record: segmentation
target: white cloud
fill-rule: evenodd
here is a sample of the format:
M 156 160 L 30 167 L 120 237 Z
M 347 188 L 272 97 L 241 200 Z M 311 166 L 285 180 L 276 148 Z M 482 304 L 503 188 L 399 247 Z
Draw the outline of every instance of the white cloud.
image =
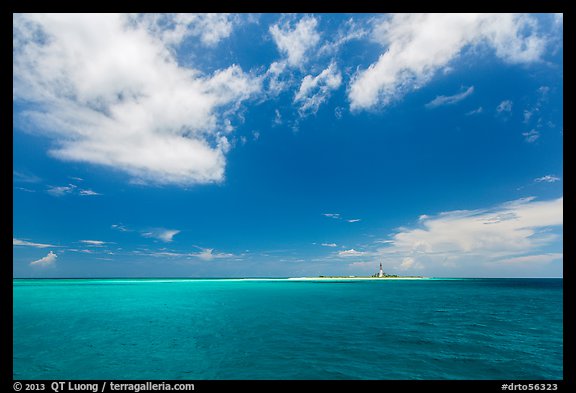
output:
M 214 249 L 208 248 L 202 248 L 200 252 L 194 254 L 190 254 L 188 255 L 193 256 L 201 259 L 207 261 L 213 260 L 214 259 L 229 258 L 234 256 L 233 254 L 225 253 L 214 253 Z
M 280 61 L 278 62 L 272 62 L 267 70 L 265 75 L 265 79 L 268 83 L 267 89 L 266 91 L 273 97 L 278 95 L 288 88 L 291 83 L 291 75 L 285 72 L 287 68 L 287 64 L 286 61 Z M 276 116 L 275 121 L 280 120 L 280 123 L 275 123 L 281 125 L 281 117 Z
M 108 242 L 97 240 L 80 240 L 80 242 L 81 242 L 88 245 L 95 246 L 102 246 L 108 243 Z
M 53 251 L 49 251 L 49 253 L 44 257 L 34 261 L 30 262 L 30 265 L 44 267 L 49 267 L 54 265 L 58 257 Z
M 337 244 L 335 243 L 322 243 L 321 245 L 325 247 L 337 247 Z
M 37 191 L 30 189 L 23 187 L 13 187 L 16 189 L 22 191 L 32 193 Z
M 188 37 L 192 37 L 199 38 L 201 43 L 207 46 L 213 46 L 231 34 L 233 26 L 233 18 L 230 14 L 222 13 L 218 14 L 212 13 L 202 13 L 198 14 L 190 13 L 178 13 L 176 14 L 143 14 L 135 16 L 135 20 L 140 23 L 155 36 L 159 38 L 168 45 L 178 45 Z
M 333 39 L 324 43 L 316 52 L 320 55 L 333 55 L 337 53 L 343 45 L 353 40 L 359 40 L 364 38 L 370 33 L 364 26 L 356 23 L 352 17 L 339 27 Z
M 545 176 L 538 178 L 534 179 L 535 182 L 544 182 L 551 183 L 562 180 L 558 177 L 553 175 L 545 175 Z
M 529 260 L 543 253 L 538 251 L 562 238 L 551 230 L 563 226 L 563 197 L 556 199 L 536 202 L 533 198 L 525 198 L 505 203 L 492 208 L 475 210 L 458 210 L 427 216 L 419 220 L 419 225 L 414 228 L 402 228 L 392 236 L 392 242 L 380 249 L 374 254 L 386 259 L 390 264 L 395 264 L 399 257 L 403 261 L 395 268 L 416 270 L 426 268 L 453 267 L 465 265 L 480 265 L 490 263 L 498 266 L 504 262 Z
M 279 51 L 286 56 L 287 64 L 293 67 L 300 66 L 307 61 L 305 54 L 317 45 L 320 39 L 320 34 L 316 31 L 317 21 L 314 17 L 309 16 L 305 16 L 297 22 L 293 28 L 289 21 L 284 23 L 281 27 L 279 24 L 271 26 L 269 30 Z
M 83 189 L 79 191 L 79 195 L 86 196 L 95 196 L 102 195 L 102 194 L 89 189 Z
M 421 270 L 424 266 L 420 263 L 416 261 L 413 257 L 405 257 L 404 259 L 403 257 L 401 264 L 399 265 L 399 269 L 404 270 L 404 271 L 413 269 L 416 270 Z
M 509 63 L 527 63 L 538 61 L 545 48 L 546 38 L 538 34 L 537 20 L 531 16 L 520 14 L 411 14 L 394 14 L 377 20 L 372 31 L 372 38 L 386 48 L 377 61 L 364 70 L 357 72 L 351 83 L 348 94 L 352 110 L 368 109 L 380 104 L 386 106 L 399 99 L 409 92 L 418 89 L 430 81 L 437 73 L 460 55 L 465 48 L 485 46 L 492 48 L 497 56 Z
M 361 221 L 361 219 L 359 219 L 355 218 L 357 219 L 347 219 L 346 221 L 350 223 L 353 223 Z
M 340 219 L 340 214 L 338 213 L 323 213 L 324 216 L 335 219 Z
M 167 229 L 163 228 L 154 228 L 141 233 L 145 237 L 150 238 L 154 238 L 160 240 L 164 242 L 171 242 L 174 236 L 181 232 L 180 230 Z
M 475 115 L 483 113 L 483 106 L 482 108 L 481 106 L 476 109 L 470 111 L 465 114 L 468 116 Z
M 70 184 L 67 186 L 49 186 L 46 192 L 53 196 L 57 197 L 72 193 L 77 186 L 73 185 L 74 184 Z
M 226 123 L 244 101 L 260 90 L 260 79 L 246 74 L 236 64 L 206 76 L 199 71 L 179 64 L 165 36 L 161 38 L 145 23 L 134 22 L 134 17 L 124 15 L 98 14 L 61 15 L 57 14 L 18 15 L 14 16 L 13 84 L 14 99 L 34 103 L 35 107 L 22 114 L 36 125 L 37 132 L 52 137 L 54 144 L 49 154 L 61 160 L 91 163 L 122 171 L 143 182 L 162 184 L 184 184 L 218 182 L 224 180 L 225 156 L 230 146 L 226 135 L 231 131 Z M 206 43 L 213 43 L 224 33 L 208 33 L 199 35 Z M 212 27 L 208 21 L 197 26 Z
M 519 265 L 528 264 L 547 264 L 556 260 L 563 259 L 563 253 L 547 253 L 545 254 L 529 255 L 525 256 L 515 257 L 503 259 L 500 263 L 509 264 Z
M 428 108 L 435 108 L 439 106 L 455 104 L 463 100 L 469 96 L 474 92 L 474 86 L 470 86 L 466 91 L 450 96 L 438 96 L 434 99 L 425 105 L 427 109 Z
M 207 248 L 197 247 L 200 251 L 194 253 L 169 251 L 166 250 L 154 252 L 147 254 L 154 257 L 173 258 L 197 258 L 201 259 L 205 261 L 210 261 L 216 259 L 222 259 L 234 257 L 238 257 L 235 255 L 230 253 L 226 253 L 214 252 L 214 248 Z
M 504 100 L 497 106 L 496 110 L 498 113 L 507 112 L 511 112 L 512 110 L 513 102 L 510 100 Z
M 66 195 L 94 196 L 103 195 L 99 193 L 89 189 L 78 189 L 78 186 L 73 184 L 69 184 L 66 186 L 48 186 L 48 189 L 45 191 L 49 194 L 56 197 L 60 197 Z
M 307 75 L 303 78 L 299 89 L 294 98 L 294 103 L 300 103 L 299 112 L 301 116 L 312 113 L 315 114 L 318 110 L 320 105 L 327 100 L 331 91 L 336 89 L 341 85 L 342 77 L 339 71 L 338 71 L 335 63 L 332 63 L 317 76 Z
M 529 143 L 533 143 L 534 142 L 540 138 L 540 132 L 535 129 L 532 130 L 521 134 L 525 137 L 525 141 Z
M 358 251 L 352 248 L 352 249 L 340 251 L 338 252 L 338 256 L 343 257 L 357 257 L 367 255 L 367 253 L 366 252 Z
M 13 238 L 13 246 L 23 246 L 39 248 L 57 247 L 59 247 L 54 245 L 48 244 L 36 243 L 28 241 L 15 238 Z
M 13 170 L 13 180 L 18 182 L 33 183 L 38 183 L 42 181 L 42 179 L 32 173 L 24 172 Z
M 126 225 L 120 224 L 113 224 L 112 223 L 111 228 L 117 230 L 121 232 L 130 232 L 133 231 L 125 226 Z

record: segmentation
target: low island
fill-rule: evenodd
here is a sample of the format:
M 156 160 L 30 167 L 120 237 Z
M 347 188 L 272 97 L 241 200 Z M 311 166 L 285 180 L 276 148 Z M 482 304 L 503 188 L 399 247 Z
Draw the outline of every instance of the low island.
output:
M 420 276 L 401 276 L 388 274 L 384 273 L 382 267 L 382 263 L 380 263 L 380 268 L 379 272 L 371 276 L 352 276 L 354 275 L 346 276 L 327 276 L 321 275 L 317 277 L 300 277 L 288 278 L 291 280 L 407 280 L 422 279 L 426 279 L 426 277 Z

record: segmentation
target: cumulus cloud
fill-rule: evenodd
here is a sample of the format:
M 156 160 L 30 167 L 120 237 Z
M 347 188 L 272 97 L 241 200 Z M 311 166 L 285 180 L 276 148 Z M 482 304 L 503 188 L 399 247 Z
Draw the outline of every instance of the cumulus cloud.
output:
M 23 246 L 39 248 L 57 247 L 59 247 L 54 245 L 48 244 L 37 243 L 19 239 L 15 238 L 13 238 L 13 246 Z
M 399 269 L 404 271 L 413 269 L 416 270 L 422 269 L 424 266 L 420 263 L 416 261 L 413 257 L 405 257 L 404 259 L 403 257 L 401 264 L 399 265 Z
M 381 248 L 374 254 L 382 257 L 399 269 L 406 270 L 416 270 L 431 267 L 455 267 L 462 264 L 476 264 L 491 263 L 497 265 L 514 262 L 518 264 L 536 259 L 535 255 L 544 255 L 539 250 L 562 238 L 552 230 L 563 226 L 563 197 L 554 200 L 537 201 L 533 198 L 525 198 L 501 204 L 492 208 L 473 210 L 459 210 L 424 216 L 418 222 L 418 226 L 413 228 L 402 228 L 392 236 L 385 247 Z M 559 254 L 553 253 L 554 258 L 559 258 Z M 396 262 L 401 257 L 402 263 Z
M 30 262 L 30 265 L 35 266 L 43 267 L 47 267 L 54 266 L 55 263 L 58 257 L 53 251 L 50 251 L 46 256 L 34 261 Z
M 338 252 L 338 256 L 341 257 L 358 257 L 362 256 L 367 255 L 367 252 L 358 251 L 352 248 L 352 249 L 340 251 Z
M 553 175 L 545 175 L 545 176 L 534 179 L 535 182 L 542 182 L 551 183 L 556 182 L 562 180 L 558 177 Z
M 150 238 L 154 238 L 160 240 L 164 242 L 171 242 L 174 236 L 181 232 L 179 230 L 160 228 L 154 228 L 141 233 L 143 237 Z
M 271 26 L 269 30 L 278 49 L 286 58 L 287 64 L 292 67 L 300 66 L 308 60 L 305 55 L 313 48 L 317 45 L 320 39 L 320 35 L 316 29 L 318 23 L 315 17 L 309 16 L 305 16 L 297 22 L 294 26 L 288 21 L 282 24 L 276 24 Z
M 509 63 L 529 63 L 539 60 L 546 46 L 546 36 L 539 35 L 537 20 L 529 15 L 519 14 L 393 14 L 377 20 L 373 27 L 372 38 L 386 48 L 376 62 L 370 65 L 367 69 L 358 71 L 351 82 L 348 93 L 351 109 L 356 110 L 369 109 L 379 104 L 385 106 L 401 98 L 406 94 L 421 87 L 427 83 L 441 70 L 460 55 L 465 48 L 485 46 L 491 48 L 499 58 Z
M 450 96 L 438 96 L 434 99 L 425 105 L 426 107 L 432 109 L 441 106 L 445 105 L 449 105 L 457 103 L 463 100 L 469 96 L 474 92 L 474 86 L 471 86 L 463 92 Z
M 301 116 L 309 114 L 315 114 L 318 110 L 320 105 L 327 100 L 330 95 L 330 92 L 340 87 L 343 78 L 337 68 L 335 63 L 332 63 L 317 76 L 307 75 L 303 78 L 299 89 L 295 95 L 294 102 L 300 104 L 300 106 L 298 110 Z
M 132 16 L 109 14 L 81 14 L 77 15 L 43 14 L 25 15 L 15 14 L 13 20 L 13 90 L 15 99 L 36 104 L 21 115 L 36 125 L 36 132 L 49 136 L 54 142 L 49 155 L 61 160 L 92 163 L 121 171 L 143 182 L 158 184 L 185 184 L 218 182 L 223 180 L 227 153 L 230 147 L 227 136 L 231 129 L 226 123 L 244 101 L 260 90 L 260 79 L 247 74 L 236 64 L 208 75 L 179 64 L 170 46 L 188 34 L 198 36 L 207 44 L 214 43 L 226 34 L 223 29 L 203 32 L 205 28 L 213 29 L 210 17 L 199 16 L 193 21 L 175 18 L 173 22 L 181 27 L 166 28 L 169 34 L 162 36 L 148 23 L 141 23 Z

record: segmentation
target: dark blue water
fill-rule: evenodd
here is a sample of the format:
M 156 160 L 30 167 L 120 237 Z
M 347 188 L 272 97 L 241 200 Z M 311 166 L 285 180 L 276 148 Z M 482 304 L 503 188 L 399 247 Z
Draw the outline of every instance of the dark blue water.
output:
M 562 379 L 562 279 L 491 279 L 322 282 L 310 281 L 182 280 L 13 280 L 14 307 L 13 368 L 16 379 Z

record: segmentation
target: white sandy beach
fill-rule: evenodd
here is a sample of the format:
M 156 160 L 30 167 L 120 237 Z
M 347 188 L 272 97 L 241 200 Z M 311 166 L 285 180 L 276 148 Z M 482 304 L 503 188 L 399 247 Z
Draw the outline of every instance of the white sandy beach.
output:
M 288 278 L 288 280 L 305 281 L 337 281 L 360 280 L 372 280 L 377 281 L 398 280 L 415 280 L 430 279 L 427 277 L 388 277 L 384 278 L 372 277 L 294 277 L 292 278 Z

